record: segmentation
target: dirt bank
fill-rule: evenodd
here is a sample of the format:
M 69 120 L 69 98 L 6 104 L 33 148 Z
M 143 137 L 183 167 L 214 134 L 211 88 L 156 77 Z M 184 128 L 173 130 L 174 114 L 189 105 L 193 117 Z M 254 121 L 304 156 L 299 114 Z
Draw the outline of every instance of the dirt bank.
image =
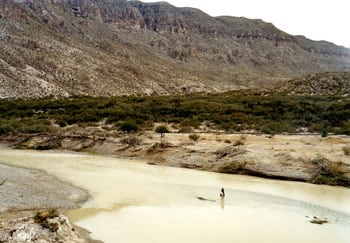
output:
M 346 154 L 345 149 L 349 149 L 350 143 L 350 136 L 331 136 L 323 138 L 318 135 L 265 135 L 202 133 L 191 134 L 181 133 L 168 133 L 162 138 L 157 134 L 151 131 L 138 134 L 129 134 L 115 133 L 111 136 L 90 134 L 83 130 L 74 133 L 53 136 L 48 134 L 44 135 L 33 135 L 9 136 L 1 139 L 12 147 L 34 149 L 59 149 L 88 152 L 97 154 L 114 155 L 120 157 L 134 157 L 146 160 L 151 164 L 157 164 L 226 173 L 253 175 L 263 177 L 290 180 L 302 181 L 319 184 L 350 186 L 350 156 Z

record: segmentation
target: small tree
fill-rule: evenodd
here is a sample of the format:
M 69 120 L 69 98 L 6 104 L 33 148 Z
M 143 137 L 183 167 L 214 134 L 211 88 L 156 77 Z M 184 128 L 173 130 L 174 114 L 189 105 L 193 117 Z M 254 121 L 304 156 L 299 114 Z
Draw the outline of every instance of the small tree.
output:
M 322 129 L 321 133 L 321 137 L 327 137 L 328 136 L 328 132 L 329 132 L 328 128 L 323 128 L 325 129 Z
M 138 126 L 135 121 L 131 120 L 127 120 L 129 121 L 125 121 L 121 124 L 120 124 L 119 128 L 120 130 L 128 133 L 133 132 L 139 131 L 138 130 Z
M 169 131 L 167 127 L 163 125 L 159 125 L 161 126 L 157 126 L 155 130 L 155 132 L 159 133 L 161 134 L 161 138 L 164 137 L 164 133 L 168 133 Z

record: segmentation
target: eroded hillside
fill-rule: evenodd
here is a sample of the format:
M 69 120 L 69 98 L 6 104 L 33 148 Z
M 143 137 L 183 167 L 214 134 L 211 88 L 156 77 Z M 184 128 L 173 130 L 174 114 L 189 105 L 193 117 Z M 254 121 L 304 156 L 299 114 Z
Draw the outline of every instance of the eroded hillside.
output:
M 271 84 L 301 75 L 325 71 L 350 71 L 350 50 L 327 42 L 315 42 L 299 36 L 292 36 L 263 21 L 231 17 L 212 17 L 196 9 L 175 7 L 167 3 L 144 3 L 136 1 L 104 0 L 100 1 L 86 0 L 37 1 L 25 0 L 4 0 L 0 4 L 0 98 L 19 97 L 65 96 L 78 95 L 105 96 L 133 94 L 161 94 L 227 90 L 250 87 L 265 87 Z

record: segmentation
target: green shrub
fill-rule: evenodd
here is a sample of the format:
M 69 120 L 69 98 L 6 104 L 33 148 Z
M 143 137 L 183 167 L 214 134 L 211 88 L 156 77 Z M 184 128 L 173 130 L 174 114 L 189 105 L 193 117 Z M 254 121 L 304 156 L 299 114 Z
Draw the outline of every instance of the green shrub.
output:
M 192 127 L 198 129 L 201 123 L 201 121 L 192 119 L 185 119 L 187 120 L 183 120 L 180 124 L 180 127 Z
M 137 125 L 141 125 L 141 126 L 145 124 L 145 123 L 144 119 L 141 118 L 137 118 L 135 121 Z
M 190 127 L 186 127 L 188 126 L 184 127 L 181 127 L 179 130 L 180 133 L 189 133 L 193 131 L 194 130 Z
M 26 120 L 30 119 L 36 122 L 44 120 L 53 120 L 62 127 L 73 124 L 91 122 L 97 122 L 107 118 L 107 123 L 123 123 L 133 119 L 137 126 L 149 129 L 154 122 L 167 122 L 180 123 L 179 130 L 183 132 L 192 132 L 193 128 L 198 128 L 203 121 L 207 121 L 211 126 L 228 131 L 236 131 L 252 129 L 272 134 L 295 132 L 296 128 L 305 127 L 311 132 L 321 133 L 326 126 L 330 132 L 350 135 L 350 99 L 333 96 L 284 96 L 272 93 L 264 96 L 257 92 L 247 91 L 233 91 L 219 94 L 194 94 L 183 96 L 164 96 L 138 97 L 134 96 L 114 97 L 74 97 L 55 100 L 48 98 L 32 100 L 0 100 L 0 119 L 5 122 L 0 123 L 0 134 L 7 134 L 15 131 L 24 124 L 28 124 Z M 133 131 L 136 129 L 128 127 L 125 131 Z M 32 130 L 43 130 L 38 127 Z
M 27 134 L 45 133 L 50 132 L 50 130 L 49 126 L 41 124 L 23 124 L 18 128 L 17 127 L 16 132 L 19 133 L 29 133 Z
M 336 132 L 339 134 L 350 135 L 350 121 L 346 121 L 342 122 L 342 123 L 339 129 L 339 132 Z
M 167 127 L 163 125 L 159 125 L 161 126 L 157 126 L 155 129 L 155 133 L 156 132 L 161 134 L 161 137 L 164 137 L 164 133 L 168 133 L 169 131 Z
M 134 120 L 127 120 L 129 121 L 125 121 L 120 124 L 119 129 L 124 132 L 130 133 L 131 132 L 137 132 L 138 130 L 138 126 Z
M 55 122 L 61 127 L 64 127 L 68 125 L 68 122 L 64 120 L 59 120 Z
M 321 137 L 327 137 L 328 135 L 329 129 L 328 128 L 324 128 L 323 130 L 322 128 Z
M 199 135 L 195 134 L 190 134 L 189 136 L 189 140 L 190 139 L 194 141 L 196 141 L 201 137 Z
M 0 135 L 5 135 L 15 131 L 16 130 L 16 126 L 13 125 L 15 124 L 11 124 L 11 122 L 7 120 L 1 120 L 0 123 Z

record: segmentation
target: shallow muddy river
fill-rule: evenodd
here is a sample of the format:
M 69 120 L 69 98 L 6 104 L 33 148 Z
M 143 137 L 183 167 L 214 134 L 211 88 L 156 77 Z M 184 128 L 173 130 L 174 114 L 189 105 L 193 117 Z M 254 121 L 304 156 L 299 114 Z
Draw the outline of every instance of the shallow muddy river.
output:
M 0 162 L 13 165 L 41 169 L 61 179 L 86 189 L 91 195 L 91 199 L 82 205 L 81 209 L 69 210 L 67 214 L 73 222 L 91 231 L 93 237 L 108 243 L 125 243 L 204 242 L 274 242 L 278 243 L 291 242 L 346 243 L 350 242 L 350 190 L 345 188 L 313 185 L 303 183 L 269 180 L 245 176 L 228 175 L 183 169 L 148 165 L 140 161 L 134 161 L 98 156 L 92 156 L 72 153 L 27 151 L 0 148 Z M 310 223 L 314 216 L 323 219 L 327 219 L 329 223 L 319 225 Z M 222 201 L 219 196 L 221 187 L 225 187 L 226 197 Z

